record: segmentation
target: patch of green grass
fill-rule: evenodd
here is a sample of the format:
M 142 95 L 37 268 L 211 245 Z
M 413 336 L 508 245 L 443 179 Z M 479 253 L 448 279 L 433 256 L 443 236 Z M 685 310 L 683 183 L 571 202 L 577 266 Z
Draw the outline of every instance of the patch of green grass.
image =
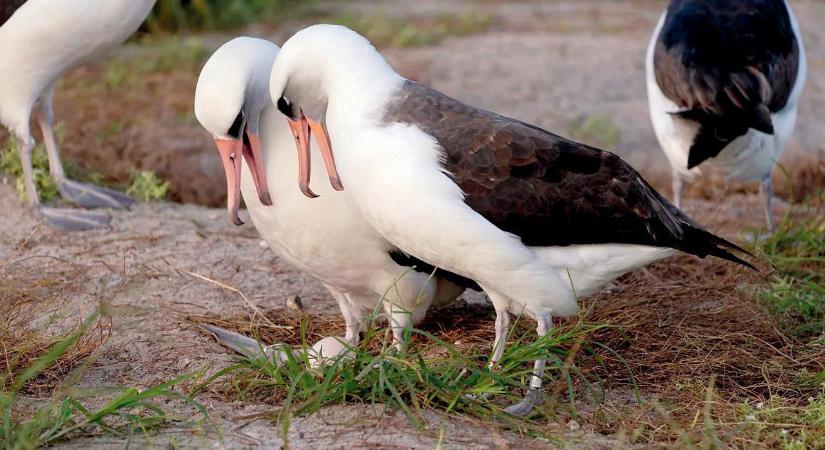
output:
M 794 335 L 825 336 L 825 216 L 815 210 L 811 217 L 801 222 L 786 219 L 780 224 L 775 233 L 767 238 L 763 245 L 763 250 L 777 271 L 770 279 L 768 284 L 759 294 L 771 310 L 781 316 Z
M 207 415 L 205 408 L 188 396 L 177 392 L 173 388 L 193 377 L 185 376 L 142 390 L 132 388 L 116 389 L 117 394 L 98 408 L 91 409 L 84 405 L 102 397 L 81 401 L 71 396 L 64 395 L 65 387 L 55 393 L 53 397 L 44 401 L 24 398 L 20 392 L 29 381 L 35 379 L 48 367 L 56 363 L 81 337 L 97 319 L 98 314 L 93 314 L 77 329 L 60 339 L 42 356 L 23 369 L 15 380 L 6 380 L 7 373 L 0 373 L 0 384 L 11 387 L 0 392 L 0 449 L 31 449 L 51 445 L 78 437 L 104 433 L 120 436 L 131 436 L 137 432 L 144 433 L 157 429 L 171 422 L 180 422 L 184 419 L 171 417 L 157 400 L 169 400 L 182 401 L 199 412 L 206 419 Z
M 605 149 L 614 149 L 620 140 L 620 130 L 611 117 L 598 114 L 591 114 L 582 117 L 570 123 L 568 129 L 571 138 L 586 144 Z
M 130 187 L 126 190 L 126 194 L 145 202 L 165 199 L 168 195 L 171 189 L 171 185 L 170 181 L 159 179 L 153 171 L 136 171 L 132 173 L 132 181 Z
M 417 19 L 405 18 L 396 18 L 383 15 L 360 16 L 350 13 L 344 13 L 337 16 L 327 19 L 331 23 L 347 26 L 363 35 L 374 44 L 380 46 L 407 47 L 416 47 L 434 45 L 451 36 L 463 36 L 483 32 L 492 24 L 492 16 L 486 14 L 466 13 L 459 15 L 442 14 L 431 18 Z
M 57 199 L 59 195 L 58 187 L 50 175 L 48 158 L 44 145 L 39 143 L 33 151 L 32 158 L 33 172 L 40 202 L 47 202 Z M 19 197 L 23 201 L 28 200 L 24 182 L 22 166 L 14 137 L 10 137 L 5 148 L 0 151 L 0 172 L 14 178 Z M 63 157 L 62 162 L 65 173 L 68 178 L 80 181 L 98 184 L 104 184 L 105 177 L 98 172 L 88 170 L 72 159 Z M 56 128 L 57 140 L 61 140 L 63 126 L 59 125 Z
M 291 417 L 311 414 L 328 405 L 347 403 L 375 404 L 381 409 L 395 409 L 403 411 L 414 425 L 421 426 L 425 423 L 423 412 L 429 410 L 440 411 L 446 415 L 459 414 L 497 423 L 531 434 L 551 437 L 540 425 L 543 419 L 556 416 L 559 412 L 556 402 L 546 402 L 536 408 L 530 418 L 524 419 L 503 413 L 503 408 L 520 400 L 530 379 L 534 360 L 541 358 L 548 359 L 545 375 L 547 392 L 555 392 L 571 401 L 565 408 L 571 414 L 575 414 L 575 386 L 584 387 L 594 398 L 598 395 L 577 363 L 583 358 L 600 359 L 599 352 L 610 351 L 595 344 L 586 343 L 590 336 L 607 325 L 579 323 L 561 326 L 539 340 L 532 331 L 516 337 L 508 345 L 498 367 L 492 370 L 487 367 L 490 354 L 488 347 L 461 352 L 451 343 L 423 330 L 409 330 L 412 341 L 408 349 L 398 352 L 392 345 L 391 333 L 386 329 L 369 331 L 360 345 L 341 355 L 324 367 L 311 368 L 306 352 L 288 353 L 285 362 L 275 363 L 266 358 L 246 359 L 219 372 L 206 381 L 207 385 L 223 378 L 224 392 L 242 401 L 257 400 L 276 401 L 281 407 L 271 418 L 287 427 Z M 306 324 L 301 330 L 305 337 Z
M 58 187 L 50 175 L 47 155 L 44 147 L 41 143 L 33 151 L 32 158 L 33 174 L 39 198 L 41 202 L 47 202 L 57 198 L 59 195 Z M 10 137 L 6 146 L 0 152 L 0 171 L 16 180 L 16 187 L 21 200 L 27 202 L 27 194 L 24 181 L 22 166 L 15 138 Z
M 158 0 L 144 27 L 149 32 L 174 32 L 182 30 L 231 30 L 253 23 L 265 22 L 276 23 L 295 16 L 312 4 L 310 0 Z
M 121 60 L 114 60 L 108 64 L 105 75 L 108 88 L 112 90 L 119 88 L 127 78 L 129 74 L 129 69 L 126 63 Z
M 825 448 L 825 387 L 818 395 L 807 400 L 807 404 L 799 405 L 793 405 L 783 398 L 773 397 L 764 402 L 752 403 L 742 403 L 738 408 L 741 415 L 742 430 L 748 434 L 752 442 L 771 443 L 776 447 L 788 450 L 800 450 Z

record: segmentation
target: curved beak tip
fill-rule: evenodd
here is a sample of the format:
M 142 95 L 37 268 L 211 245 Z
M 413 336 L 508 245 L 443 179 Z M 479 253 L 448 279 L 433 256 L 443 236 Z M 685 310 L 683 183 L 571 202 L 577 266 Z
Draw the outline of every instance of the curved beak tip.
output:
M 320 196 L 316 194 L 307 186 L 305 187 L 301 187 L 301 191 L 306 197 L 311 198 L 316 198 Z
M 270 195 L 268 191 L 267 192 L 259 193 L 259 199 L 262 204 L 266 206 L 273 206 L 273 202 Z

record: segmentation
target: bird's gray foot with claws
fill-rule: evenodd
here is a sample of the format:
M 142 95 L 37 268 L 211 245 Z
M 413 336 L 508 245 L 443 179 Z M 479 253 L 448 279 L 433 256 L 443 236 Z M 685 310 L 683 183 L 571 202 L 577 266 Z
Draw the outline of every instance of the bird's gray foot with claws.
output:
M 288 360 L 288 353 L 292 351 L 285 345 L 271 345 L 267 346 L 256 340 L 235 332 L 211 325 L 205 324 L 200 325 L 210 333 L 212 333 L 218 342 L 222 345 L 237 353 L 250 358 L 257 358 L 263 356 L 277 364 L 282 363 Z
M 121 210 L 129 209 L 136 201 L 124 193 L 111 189 L 65 179 L 60 182 L 59 187 L 61 197 L 75 204 L 88 208 L 109 208 Z
M 41 206 L 36 208 L 40 216 L 42 216 L 46 224 L 54 228 L 71 231 L 78 231 L 104 227 L 110 223 L 111 217 L 108 213 L 97 211 L 91 211 L 78 209 L 64 208 L 56 208 Z

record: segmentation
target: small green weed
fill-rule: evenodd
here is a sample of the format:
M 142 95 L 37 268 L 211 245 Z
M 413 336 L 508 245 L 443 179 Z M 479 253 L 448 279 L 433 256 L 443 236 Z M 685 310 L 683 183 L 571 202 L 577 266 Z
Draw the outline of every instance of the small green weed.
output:
M 153 171 L 136 171 L 132 173 L 132 179 L 131 184 L 126 191 L 127 194 L 141 201 L 147 202 L 165 199 L 168 195 L 172 185 L 169 181 L 161 180 Z
M 751 442 L 772 443 L 774 446 L 788 450 L 797 450 L 825 448 L 825 387 L 818 395 L 807 400 L 807 404 L 795 405 L 780 397 L 773 397 L 764 402 L 752 403 L 742 403 L 738 408 L 741 418 L 743 431 L 747 431 L 750 436 Z
M 34 149 L 32 156 L 33 173 L 36 187 L 38 192 L 38 196 L 41 202 L 47 202 L 56 199 L 59 195 L 58 187 L 50 175 L 47 155 L 44 146 L 41 144 Z M 0 171 L 11 177 L 14 177 L 16 181 L 16 187 L 20 198 L 23 202 L 27 200 L 27 194 L 24 181 L 22 166 L 14 137 L 10 137 L 6 146 L 0 152 Z
M 809 218 L 800 222 L 787 219 L 782 222 L 775 233 L 764 242 L 763 250 L 777 270 L 761 293 L 762 298 L 771 310 L 784 318 L 794 335 L 806 335 L 815 337 L 825 335 L 825 217 L 815 211 Z

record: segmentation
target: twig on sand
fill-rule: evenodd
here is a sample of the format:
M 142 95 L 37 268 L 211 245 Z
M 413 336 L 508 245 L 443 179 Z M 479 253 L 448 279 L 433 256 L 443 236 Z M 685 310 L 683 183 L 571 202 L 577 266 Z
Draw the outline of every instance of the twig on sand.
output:
M 37 224 L 34 228 L 29 234 L 10 255 L 0 268 L 0 273 L 4 273 L 13 261 L 15 256 L 25 247 L 39 229 L 41 224 Z
M 267 318 L 263 313 L 242 291 L 232 286 L 230 286 L 218 281 L 196 273 L 184 270 L 183 272 L 193 277 L 233 292 L 237 293 L 252 310 L 256 314 L 260 316 L 270 327 L 278 329 L 294 329 L 290 326 L 280 325 L 276 324 Z

